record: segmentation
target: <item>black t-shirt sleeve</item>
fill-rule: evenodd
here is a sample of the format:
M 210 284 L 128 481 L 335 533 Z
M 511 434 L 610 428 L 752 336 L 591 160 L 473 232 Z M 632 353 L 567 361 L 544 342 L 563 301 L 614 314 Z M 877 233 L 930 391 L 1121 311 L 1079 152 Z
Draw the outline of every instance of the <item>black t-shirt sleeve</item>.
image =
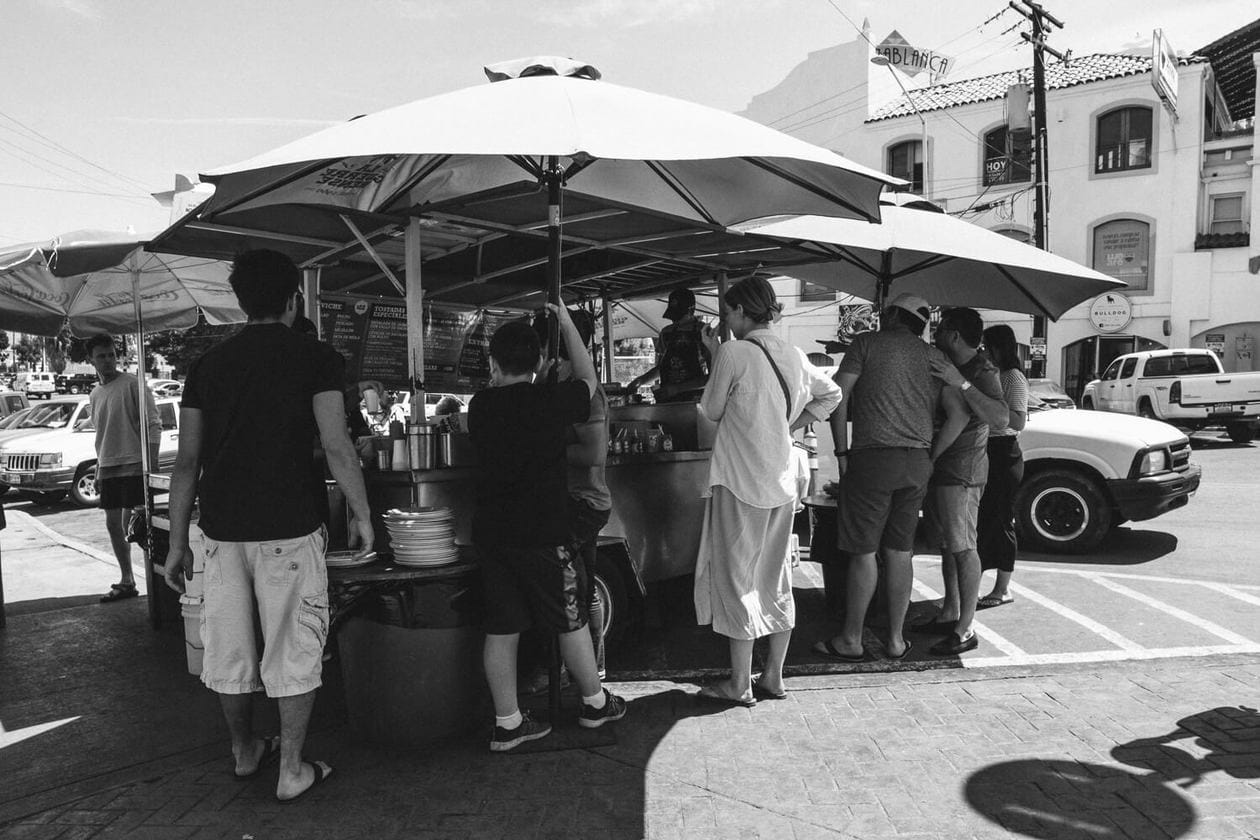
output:
M 327 391 L 335 391 L 340 392 L 346 387 L 345 374 L 345 361 L 341 354 L 330 345 L 323 342 L 316 342 L 317 347 L 314 386 L 314 393 L 321 393 Z
M 566 424 L 570 425 L 587 421 L 590 414 L 591 393 L 583 381 L 566 381 L 544 386 L 547 391 L 547 399 L 551 401 L 557 416 Z
M 194 361 L 190 366 L 181 396 L 180 407 L 185 408 L 203 409 L 204 405 L 200 391 L 202 382 L 201 367 L 202 357 Z

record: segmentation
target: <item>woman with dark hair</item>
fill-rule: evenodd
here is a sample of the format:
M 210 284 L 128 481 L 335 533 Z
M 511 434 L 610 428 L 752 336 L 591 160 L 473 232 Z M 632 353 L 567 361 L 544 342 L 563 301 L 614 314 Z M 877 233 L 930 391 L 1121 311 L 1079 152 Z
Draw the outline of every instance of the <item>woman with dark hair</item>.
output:
M 782 671 L 795 616 L 791 584 L 790 543 L 798 486 L 792 456 L 792 431 L 830 416 L 840 402 L 840 388 L 806 360 L 805 354 L 769 329 L 782 310 L 768 281 L 751 277 L 732 286 L 725 296 L 725 322 L 736 340 L 719 345 L 716 335 L 704 337 L 715 362 L 699 407 L 717 426 L 711 461 L 694 592 L 697 620 L 730 640 L 731 678 L 702 688 L 700 699 L 731 705 L 751 706 L 761 699 L 778 699 L 785 695 Z M 754 641 L 768 635 L 769 649 L 762 674 L 754 681 L 751 671 Z
M 983 330 L 983 343 L 990 357 L 999 370 L 1003 396 L 1009 410 L 1009 427 L 989 434 L 987 448 L 989 465 L 988 480 L 979 506 L 977 543 L 982 569 L 997 569 L 993 590 L 978 601 L 977 609 L 996 607 L 1012 601 L 1009 585 L 1018 548 L 1015 527 L 1015 494 L 1023 478 L 1024 466 L 1018 439 L 1019 431 L 1024 428 L 1028 409 L 1028 384 L 1024 376 L 1013 329 L 1001 323 Z

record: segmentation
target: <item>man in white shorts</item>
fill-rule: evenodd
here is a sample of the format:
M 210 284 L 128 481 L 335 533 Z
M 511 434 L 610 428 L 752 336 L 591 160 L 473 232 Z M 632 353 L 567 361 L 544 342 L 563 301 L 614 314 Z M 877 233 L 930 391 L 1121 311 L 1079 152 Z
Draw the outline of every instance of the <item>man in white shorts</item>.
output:
M 343 490 L 353 517 L 351 541 L 370 551 L 374 538 L 360 465 L 347 431 L 343 399 L 344 361 L 332 347 L 290 328 L 298 309 L 299 273 L 285 255 L 264 250 L 246 252 L 236 259 L 230 281 L 249 323 L 237 334 L 211 349 L 190 368 L 182 398 L 180 446 L 170 492 L 171 534 L 165 572 L 167 584 L 181 592 L 193 569 L 188 533 L 194 499 L 201 501 L 199 525 L 204 534 L 203 682 L 219 695 L 232 739 L 235 778 L 250 779 L 272 758 L 279 756 L 278 800 L 292 801 L 329 776 L 333 768 L 321 761 L 303 761 L 302 750 L 321 670 L 329 620 L 324 528 L 318 498 L 310 489 L 323 480 L 310 443 L 318 433 L 331 473 Z M 261 689 L 279 701 L 281 732 L 278 740 L 257 738 L 252 727 L 252 693 Z M 262 631 L 263 655 L 258 658 L 255 620 Z

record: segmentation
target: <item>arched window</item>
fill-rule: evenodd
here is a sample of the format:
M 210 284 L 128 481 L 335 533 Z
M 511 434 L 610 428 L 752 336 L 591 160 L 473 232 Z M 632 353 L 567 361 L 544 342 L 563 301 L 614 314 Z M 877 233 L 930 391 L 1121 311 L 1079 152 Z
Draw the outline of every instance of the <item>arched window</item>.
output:
M 1134 219 L 1118 219 L 1103 223 L 1093 229 L 1093 265 L 1095 269 L 1125 282 L 1129 287 L 1122 291 L 1145 291 L 1150 289 L 1150 224 Z
M 1146 107 L 1124 107 L 1104 114 L 1098 118 L 1096 137 L 1096 154 L 1095 173 L 1106 173 L 1147 168 L 1151 167 L 1153 111 Z
M 910 182 L 909 190 L 919 195 L 923 193 L 923 157 L 922 142 L 918 140 L 910 140 L 888 147 L 886 173 Z
M 1013 145 L 1011 137 L 1006 126 L 1000 126 L 984 135 L 984 164 L 983 185 L 987 186 L 1027 182 L 1031 176 L 1031 147 L 1026 143 Z

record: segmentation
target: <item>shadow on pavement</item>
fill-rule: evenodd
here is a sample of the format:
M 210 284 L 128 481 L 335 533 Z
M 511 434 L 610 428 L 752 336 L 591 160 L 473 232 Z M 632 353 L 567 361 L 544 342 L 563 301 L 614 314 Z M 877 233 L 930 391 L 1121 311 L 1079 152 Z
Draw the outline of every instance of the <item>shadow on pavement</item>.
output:
M 1086 565 L 1093 563 L 1108 566 L 1138 565 L 1155 561 L 1176 551 L 1178 546 L 1177 536 L 1161 531 L 1128 528 L 1123 526 L 1114 530 L 1099 547 L 1088 554 L 1082 555 L 1044 553 L 1021 549 L 1018 561 L 1050 564 L 1063 563 Z
M 1111 749 L 1113 759 L 1146 772 L 1145 776 L 1123 768 L 1069 760 L 1026 759 L 993 764 L 971 775 L 965 785 L 965 799 L 975 811 L 1014 834 L 1036 838 L 1083 836 L 1105 840 L 1134 837 L 1182 837 L 1196 824 L 1195 808 L 1176 788 L 1189 788 L 1215 770 L 1242 780 L 1260 778 L 1260 717 L 1252 707 L 1217 707 L 1183 718 L 1165 735 L 1138 739 Z M 1170 744 L 1188 738 L 1203 755 L 1197 758 L 1188 751 Z

